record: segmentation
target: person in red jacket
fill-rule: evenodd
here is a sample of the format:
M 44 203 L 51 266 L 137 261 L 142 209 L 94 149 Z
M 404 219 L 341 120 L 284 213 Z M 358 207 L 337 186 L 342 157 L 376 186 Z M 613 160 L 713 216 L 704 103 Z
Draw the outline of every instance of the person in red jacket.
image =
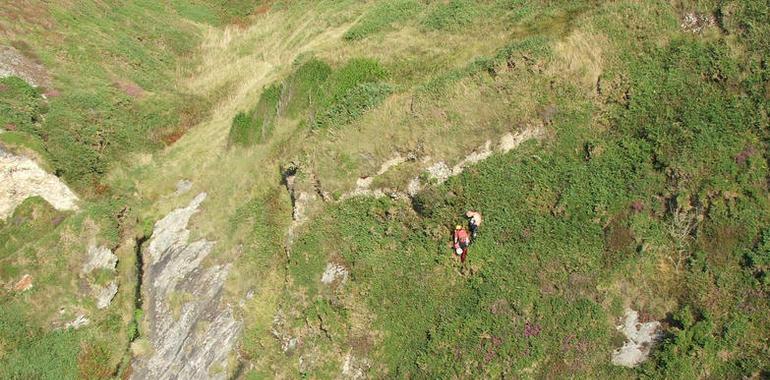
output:
M 469 244 L 470 244 L 470 238 L 468 232 L 460 225 L 456 225 L 453 238 L 453 246 L 457 254 L 461 255 L 461 262 L 465 263 L 466 258 Z

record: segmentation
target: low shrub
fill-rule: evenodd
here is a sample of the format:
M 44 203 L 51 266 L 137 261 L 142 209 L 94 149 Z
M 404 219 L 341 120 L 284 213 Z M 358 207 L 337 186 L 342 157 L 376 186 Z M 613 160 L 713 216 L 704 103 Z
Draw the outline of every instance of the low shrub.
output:
M 327 110 L 316 117 L 315 122 L 315 127 L 320 128 L 324 128 L 339 125 L 346 125 L 357 119 L 368 110 L 377 106 L 392 93 L 393 88 L 386 83 L 361 83 L 351 89 L 343 96 L 333 103 Z
M 430 30 L 457 30 L 464 26 L 471 23 L 479 14 L 479 5 L 472 1 L 466 0 L 449 0 L 451 1 L 439 3 L 427 16 L 423 21 L 423 26 Z
M 248 146 L 265 142 L 271 136 L 278 112 L 281 93 L 283 86 L 278 84 L 266 87 L 260 97 L 260 100 L 254 109 L 248 112 L 240 112 L 234 117 L 229 134 L 229 141 L 230 145 Z
M 371 35 L 388 29 L 393 23 L 409 19 L 418 13 L 422 10 L 422 4 L 416 0 L 391 0 L 380 2 L 370 10 L 354 25 L 342 36 L 347 41 L 361 40 Z

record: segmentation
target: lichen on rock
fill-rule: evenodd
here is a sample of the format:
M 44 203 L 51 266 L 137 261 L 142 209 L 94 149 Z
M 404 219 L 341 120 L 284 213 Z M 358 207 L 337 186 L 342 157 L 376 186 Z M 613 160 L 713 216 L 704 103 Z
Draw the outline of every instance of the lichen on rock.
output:
M 117 293 L 118 289 L 118 285 L 113 281 L 104 287 L 96 287 L 94 290 L 94 295 L 96 299 L 96 305 L 98 309 L 103 309 L 109 306 L 112 300 Z
M 59 178 L 45 171 L 32 159 L 5 151 L 0 146 L 0 219 L 5 219 L 11 215 L 17 206 L 29 197 L 40 196 L 58 210 L 77 210 L 78 198 Z
M 186 207 L 174 210 L 155 224 L 153 234 L 147 248 L 142 294 L 145 301 L 145 309 L 148 329 L 144 333 L 152 346 L 152 353 L 148 356 L 136 357 L 132 365 L 132 379 L 195 379 L 210 378 L 223 379 L 227 377 L 228 359 L 236 344 L 241 328 L 241 322 L 236 320 L 229 305 L 222 303 L 222 291 L 230 266 L 216 265 L 206 268 L 202 267 L 202 262 L 211 252 L 215 243 L 207 240 L 189 241 L 190 232 L 187 228 L 189 221 L 206 197 L 206 193 L 201 193 Z M 178 313 L 174 313 L 170 300 L 172 294 L 182 292 L 192 295 L 192 299 L 182 305 Z
M 83 266 L 82 273 L 87 274 L 97 269 L 105 269 L 114 270 L 117 264 L 118 258 L 110 249 L 102 246 L 90 245 L 87 251 L 87 256 L 85 264 Z
M 626 309 L 623 324 L 616 328 L 625 335 L 627 339 L 623 346 L 615 350 L 612 355 L 612 364 L 631 368 L 636 366 L 647 360 L 652 345 L 660 339 L 661 334 L 659 333 L 660 323 L 655 321 L 640 323 L 638 312 L 631 309 Z

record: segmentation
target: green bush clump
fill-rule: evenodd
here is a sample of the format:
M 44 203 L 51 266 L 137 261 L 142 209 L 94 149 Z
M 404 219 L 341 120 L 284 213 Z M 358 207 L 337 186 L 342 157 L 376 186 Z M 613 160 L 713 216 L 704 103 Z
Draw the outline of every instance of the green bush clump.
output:
M 55 229 L 63 220 L 66 214 L 57 211 L 50 204 L 40 197 L 35 196 L 27 199 L 20 204 L 9 218 L 8 223 L 4 225 L 0 225 L 0 258 L 4 258 L 9 255 L 20 250 L 23 246 L 29 242 L 31 237 L 41 236 Z
M 338 99 L 324 112 L 316 117 L 315 122 L 315 127 L 322 128 L 348 124 L 363 115 L 366 111 L 375 107 L 384 101 L 392 92 L 393 87 L 386 83 L 370 83 L 369 82 L 359 84 L 348 91 L 345 95 Z
M 475 1 L 463 0 L 452 0 L 438 4 L 427 16 L 423 21 L 423 25 L 430 30 L 457 30 L 471 23 L 479 14 L 478 6 Z
M 286 109 L 286 114 L 290 117 L 296 117 L 322 100 L 323 95 L 322 90 L 322 85 L 332 73 L 332 69 L 327 63 L 315 58 L 311 58 L 299 66 L 289 77 L 285 82 L 287 102 Z
M 346 96 L 348 92 L 358 85 L 365 83 L 371 83 L 384 81 L 388 76 L 387 70 L 377 61 L 373 59 L 363 58 L 356 58 L 350 60 L 342 67 L 332 73 L 322 87 L 324 98 L 321 103 L 321 107 L 330 106 L 330 105 Z
M 750 272 L 757 280 L 762 285 L 770 287 L 770 229 L 764 229 L 760 235 L 759 240 L 754 248 L 746 250 L 745 257 L 745 265 Z
M 245 146 L 251 145 L 256 142 L 257 128 L 254 124 L 253 118 L 248 114 L 244 112 L 240 112 L 234 117 L 229 134 L 229 140 L 230 144 Z
M 366 111 L 380 104 L 394 89 L 384 81 L 388 76 L 388 71 L 375 60 L 362 58 L 350 60 L 346 65 L 331 74 L 321 87 L 322 98 L 315 110 L 316 116 L 312 127 L 319 128 L 348 124 L 360 116 Z
M 387 29 L 394 23 L 408 19 L 419 13 L 422 8 L 422 4 L 418 1 L 414 0 L 390 0 L 380 2 L 370 10 L 354 25 L 343 35 L 344 39 L 349 41 L 360 40 L 369 36 Z
M 78 378 L 77 356 L 80 350 L 79 340 L 83 337 L 81 333 L 70 330 L 65 330 L 46 332 L 34 323 L 21 304 L 6 298 L 0 300 L 3 306 L 0 310 L 0 339 L 4 347 L 12 347 L 13 351 L 4 351 L 0 358 L 0 378 L 7 379 L 73 379 Z
M 311 58 L 299 66 L 285 81 L 274 84 L 264 91 L 257 106 L 249 112 L 242 112 L 235 116 L 230 133 L 230 143 L 245 146 L 263 142 L 268 138 L 278 117 L 309 117 L 312 128 L 325 128 L 351 123 L 369 110 L 380 104 L 393 92 L 394 88 L 386 82 L 389 75 L 386 69 L 376 60 L 363 58 L 352 59 L 335 71 L 326 63 L 315 58 Z
M 229 134 L 229 141 L 231 145 L 248 146 L 265 142 L 271 135 L 278 112 L 281 93 L 283 86 L 279 85 L 273 85 L 266 88 L 260 96 L 260 100 L 255 108 L 247 113 L 245 112 L 240 112 L 234 117 Z
M 40 96 L 40 91 L 30 86 L 23 80 L 17 77 L 7 77 L 5 78 L 0 78 L 0 128 L 8 130 L 17 130 L 27 132 L 32 131 L 36 124 L 40 123 L 47 107 Z

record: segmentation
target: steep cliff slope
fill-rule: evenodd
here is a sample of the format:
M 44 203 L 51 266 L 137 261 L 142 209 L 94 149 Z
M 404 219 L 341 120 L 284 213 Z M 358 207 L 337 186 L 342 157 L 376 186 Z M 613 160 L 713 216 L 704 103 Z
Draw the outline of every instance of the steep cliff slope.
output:
M 59 3 L 30 2 L 0 6 L 0 60 L 0 100 L 2 157 L 24 157 L 40 178 L 67 188 L 65 208 L 48 188 L 24 186 L 6 158 L 0 205 L 6 205 L 0 235 L 0 378 L 444 378 L 551 377 L 638 378 L 764 377 L 770 371 L 768 206 L 769 12 L 763 1 L 414 1 L 197 1 Z M 485 221 L 464 265 L 450 249 L 451 231 L 469 209 L 481 211 Z

